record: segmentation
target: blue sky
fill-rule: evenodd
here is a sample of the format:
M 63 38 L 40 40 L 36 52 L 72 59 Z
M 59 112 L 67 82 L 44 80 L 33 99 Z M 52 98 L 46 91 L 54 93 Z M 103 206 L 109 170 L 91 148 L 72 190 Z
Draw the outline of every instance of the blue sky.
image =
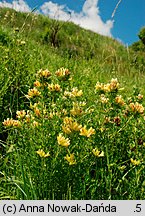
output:
M 145 26 L 145 0 L 50 0 L 52 1 L 46 0 L 0 0 L 0 8 L 5 6 L 13 8 L 17 10 L 24 11 L 29 11 L 36 6 L 39 11 L 40 12 L 53 18 L 63 20 L 67 20 L 71 19 L 75 23 L 85 28 L 99 33 L 105 35 L 113 37 L 121 41 L 125 44 L 129 45 L 138 40 L 138 34 L 141 27 Z M 112 16 L 114 10 L 117 4 L 119 3 L 118 7 L 113 17 Z

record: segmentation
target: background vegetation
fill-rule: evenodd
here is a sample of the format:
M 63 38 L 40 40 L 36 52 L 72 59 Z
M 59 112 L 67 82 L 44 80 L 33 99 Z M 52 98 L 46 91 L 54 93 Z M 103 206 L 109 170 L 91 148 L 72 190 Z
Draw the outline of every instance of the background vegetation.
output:
M 83 29 L 70 22 L 62 22 L 50 19 L 44 16 L 31 13 L 22 13 L 7 9 L 0 9 L 0 109 L 1 113 L 0 120 L 0 178 L 1 186 L 0 195 L 1 199 L 145 199 L 145 183 L 144 179 L 145 169 L 144 158 L 145 148 L 144 98 L 145 70 L 144 27 L 139 34 L 139 41 L 130 47 L 126 47 L 114 39 L 97 34 Z

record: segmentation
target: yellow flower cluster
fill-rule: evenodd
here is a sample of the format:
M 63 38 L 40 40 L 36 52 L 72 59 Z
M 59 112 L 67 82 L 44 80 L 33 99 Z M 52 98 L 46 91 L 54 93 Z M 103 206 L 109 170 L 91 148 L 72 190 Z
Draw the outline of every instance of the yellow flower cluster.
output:
M 36 106 L 36 108 L 34 108 L 34 112 L 37 117 L 40 117 L 41 115 L 40 108 L 39 110 Z
M 119 95 L 115 98 L 115 102 L 120 105 L 122 106 L 126 104 L 125 103 L 121 95 Z
M 17 111 L 16 114 L 18 116 L 15 116 L 19 119 L 23 119 L 26 115 L 26 114 L 25 110 L 20 110 L 22 111 Z
M 69 162 L 69 165 L 73 165 L 76 164 L 76 160 L 74 158 L 74 154 L 70 154 L 69 156 L 68 154 L 63 158 Z
M 55 84 L 51 83 L 53 84 L 48 84 L 48 88 L 49 90 L 54 92 L 54 91 L 58 92 L 61 91 L 61 88 L 59 84 Z
M 137 102 L 135 103 L 130 103 L 129 106 L 133 112 L 142 114 L 144 112 L 144 108 L 143 105 Z
M 61 135 L 63 134 L 59 134 L 57 137 L 58 144 L 64 147 L 68 147 L 70 144 L 70 140 L 69 139 L 64 137 L 64 136 Z
M 132 157 L 130 160 L 133 165 L 136 166 L 140 164 L 140 160 L 134 160 Z
M 48 153 L 46 153 L 41 149 L 39 149 L 39 150 L 35 152 L 41 157 L 45 158 L 50 156 L 50 155 L 49 151 Z
M 63 67 L 59 69 L 55 72 L 56 76 L 61 77 L 69 76 L 70 75 L 70 71 L 67 69 Z
M 97 157 L 104 157 L 104 151 L 102 151 L 102 152 L 95 148 L 95 149 L 92 150 L 92 153 Z
M 20 127 L 21 125 L 21 124 L 19 120 L 15 120 L 7 118 L 7 120 L 4 120 L 3 125 L 6 127 Z
M 92 128 L 92 127 L 87 130 L 86 127 L 86 126 L 82 127 L 80 130 L 80 134 L 81 136 L 85 136 L 89 138 L 91 135 L 95 134 L 95 129 Z
M 142 94 L 138 94 L 137 96 L 138 100 L 142 100 L 143 99 L 143 95 Z
M 46 78 L 50 77 L 51 75 L 50 71 L 48 69 L 42 70 L 44 69 L 40 69 L 37 73 L 37 75 L 35 76 Z
M 102 103 L 104 103 L 102 104 L 108 103 L 109 99 L 110 98 L 106 98 L 104 94 L 101 94 L 100 98 Z
M 83 110 L 79 103 L 73 102 L 73 107 L 70 111 L 70 113 L 74 116 L 78 116 L 83 114 Z
M 78 88 L 76 87 L 74 87 L 71 92 L 67 91 L 64 91 L 64 96 L 67 97 L 74 98 L 75 97 L 79 97 L 83 95 L 83 94 L 82 90 L 78 90 Z
M 41 83 L 37 80 L 34 82 L 34 86 L 37 87 L 41 87 Z
M 38 96 L 40 96 L 41 92 L 40 93 L 36 87 L 32 88 L 34 89 L 29 89 L 28 94 L 27 96 L 26 94 L 26 97 L 31 98 Z
M 105 84 L 98 82 L 97 81 L 96 87 L 95 85 L 96 90 L 100 90 L 106 92 L 110 92 L 118 89 L 119 87 L 119 83 L 116 77 L 115 79 L 112 78 L 110 82 L 110 83 Z
M 80 131 L 80 130 L 82 126 L 83 125 L 80 125 L 70 117 L 65 117 L 63 123 L 64 121 L 64 125 L 62 125 L 62 128 L 65 133 L 68 134 L 72 133 L 74 131 Z

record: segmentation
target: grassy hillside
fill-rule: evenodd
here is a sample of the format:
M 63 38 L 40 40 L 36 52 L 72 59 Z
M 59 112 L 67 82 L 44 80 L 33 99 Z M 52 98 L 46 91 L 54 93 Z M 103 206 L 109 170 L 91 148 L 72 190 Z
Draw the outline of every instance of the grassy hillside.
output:
M 118 199 L 143 199 L 145 195 L 144 186 L 144 166 L 145 138 L 143 132 L 145 128 L 144 119 L 143 97 L 145 93 L 144 86 L 145 82 L 144 59 L 144 53 L 137 53 L 111 38 L 103 36 L 81 28 L 70 22 L 60 22 L 41 15 L 22 13 L 13 10 L 0 8 L 0 105 L 1 115 L 0 119 L 1 169 L 0 179 L 1 183 L 1 199 Z M 64 163 L 64 158 L 68 163 Z

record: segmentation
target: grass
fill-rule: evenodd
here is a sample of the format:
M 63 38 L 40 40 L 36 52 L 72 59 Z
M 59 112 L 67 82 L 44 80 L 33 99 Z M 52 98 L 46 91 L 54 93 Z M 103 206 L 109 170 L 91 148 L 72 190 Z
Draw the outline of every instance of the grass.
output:
M 125 47 L 114 39 L 102 36 L 83 29 L 69 22 L 65 23 L 52 20 L 41 15 L 27 14 L 5 9 L 0 9 L 1 20 L 0 25 L 0 83 L 0 107 L 1 111 L 0 140 L 0 162 L 1 166 L 0 177 L 1 186 L 0 199 L 108 199 L 145 199 L 145 183 L 144 179 L 145 169 L 145 139 L 144 132 L 145 126 L 144 107 L 144 62 L 141 54 L 136 53 L 131 49 Z M 53 34 L 58 25 L 60 29 L 54 42 Z

